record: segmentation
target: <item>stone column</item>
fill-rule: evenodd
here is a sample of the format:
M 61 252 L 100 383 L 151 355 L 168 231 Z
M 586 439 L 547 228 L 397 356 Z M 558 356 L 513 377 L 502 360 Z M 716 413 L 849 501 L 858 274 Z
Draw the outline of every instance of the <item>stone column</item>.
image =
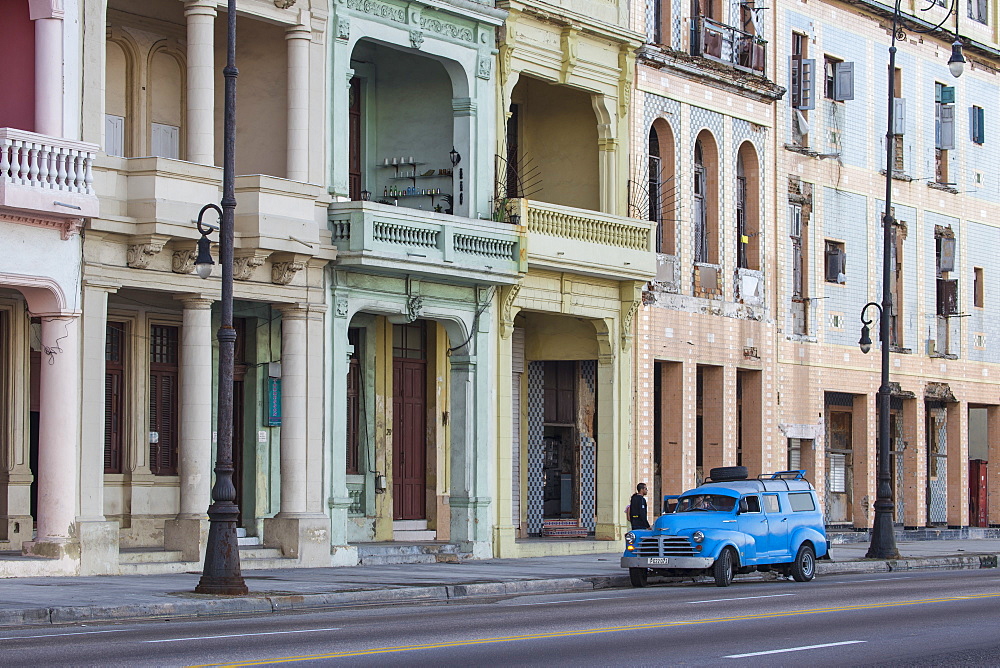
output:
M 850 512 L 854 527 L 858 529 L 871 529 L 874 521 L 874 503 L 877 495 L 878 473 L 878 461 L 876 448 L 878 423 L 877 394 L 854 394 L 852 412 L 853 477 L 854 481 L 850 496 L 852 505 Z
M 47 8 L 38 17 L 33 10 L 31 16 L 35 23 L 35 131 L 40 134 L 58 137 L 63 137 L 63 119 L 62 106 L 64 97 L 63 92 L 63 22 L 61 9 Z
M 958 528 L 967 527 L 969 523 L 968 409 L 968 402 L 964 400 L 946 403 L 947 419 L 947 520 L 949 528 Z
M 481 438 L 486 432 L 486 420 L 480 416 L 484 391 L 479 386 L 477 374 L 477 355 L 454 355 L 450 358 L 451 484 L 450 497 L 451 517 L 450 532 L 451 540 L 458 543 L 461 551 L 469 553 L 475 558 L 491 558 L 489 511 L 491 503 L 487 477 L 493 458 L 490 438 Z
M 281 548 L 285 556 L 298 558 L 301 565 L 331 566 L 329 531 L 326 517 L 321 507 L 309 508 L 309 496 L 319 498 L 313 490 L 320 485 L 317 476 L 309 474 L 311 470 L 322 469 L 322 442 L 317 438 L 321 424 L 310 430 L 310 380 L 323 373 L 323 349 L 322 328 L 314 327 L 313 336 L 309 336 L 310 322 L 322 318 L 322 309 L 312 309 L 307 305 L 289 305 L 278 308 L 282 316 L 281 363 L 280 499 L 280 509 L 275 517 L 264 521 L 264 545 Z M 314 384 L 313 390 L 322 396 L 322 387 Z
M 286 177 L 292 181 L 309 181 L 309 56 L 311 32 L 309 26 L 309 12 L 301 12 L 300 23 L 286 30 L 287 50 L 287 154 Z
M 453 208 L 456 215 L 474 217 L 474 213 L 470 213 L 473 198 L 477 184 L 475 180 L 475 153 L 477 145 L 476 136 L 476 127 L 477 105 L 473 98 L 454 98 L 452 102 L 453 116 L 453 145 L 462 157 L 461 162 L 454 167 L 453 182 Z
M 41 314 L 41 342 L 43 349 L 40 368 L 39 389 L 40 415 L 38 433 L 37 533 L 35 541 L 24 545 L 25 554 L 54 558 L 67 557 L 66 545 L 76 540 L 75 520 L 78 502 L 80 447 L 80 388 L 81 378 L 79 346 L 80 318 L 73 314 Z
M 926 525 L 926 462 L 925 407 L 923 399 L 909 398 L 903 400 L 903 430 L 904 450 L 902 456 L 903 475 L 904 517 L 894 519 L 903 523 L 904 529 L 914 529 Z
M 622 510 L 622 497 L 629 498 L 625 493 L 628 488 L 622 481 L 623 467 L 631 474 L 631 463 L 622 459 L 623 455 L 627 450 L 619 440 L 620 398 L 620 361 L 612 330 L 597 365 L 597 408 L 596 463 L 597 513 L 595 536 L 597 540 L 619 540 L 623 534 L 624 520 Z
M 107 521 L 104 515 L 105 392 L 98 389 L 105 387 L 105 358 L 108 293 L 117 290 L 118 286 L 95 284 L 87 281 L 83 290 L 83 345 L 82 368 L 83 386 L 90 390 L 82 394 L 82 431 L 80 475 L 81 485 L 79 514 L 77 518 L 77 529 L 81 546 L 80 575 L 118 574 L 119 523 Z
M 215 165 L 214 127 L 215 91 L 214 25 L 216 14 L 216 2 L 212 0 L 188 0 L 185 4 L 185 15 L 187 19 L 187 111 L 186 125 L 187 145 L 187 161 L 208 165 Z
M 494 533 L 494 556 L 499 558 L 515 557 L 517 553 L 516 542 L 515 519 L 513 515 L 513 495 L 520 492 L 513 489 L 513 471 L 515 464 L 514 459 L 512 426 L 516 412 L 520 411 L 520 406 L 513 403 L 513 344 L 512 327 L 508 326 L 499 338 L 495 374 L 498 424 L 497 437 L 497 456 L 496 527 Z
M 326 335 L 330 342 L 330 363 L 331 376 L 329 402 L 329 474 L 327 491 L 330 518 L 329 523 L 331 550 L 334 565 L 358 565 L 357 547 L 348 545 L 347 533 L 348 511 L 351 501 L 347 488 L 346 467 L 346 451 L 347 431 L 345 417 L 347 413 L 346 386 L 349 367 L 348 332 L 352 312 L 347 295 L 334 290 L 333 295 L 333 312 L 327 320 L 328 331 Z M 388 516 L 391 529 L 391 506 Z M 376 467 L 375 462 L 369 462 L 369 466 Z
M 212 430 L 213 370 L 211 312 L 212 300 L 195 296 L 179 297 L 183 305 L 180 350 L 181 363 L 179 396 L 180 408 L 178 462 L 180 502 L 178 515 L 164 524 L 164 545 L 166 549 L 182 551 L 185 561 L 201 561 L 207 540 L 208 524 L 207 509 L 211 502 L 211 492 L 213 461 L 212 454 Z
M 712 468 L 730 465 L 736 462 L 728 460 L 725 446 L 727 429 L 726 420 L 727 415 L 726 368 L 719 366 L 699 366 L 702 377 L 702 404 L 703 408 L 702 423 L 702 450 L 703 456 L 702 477 L 708 477 Z M 731 396 L 735 397 L 735 390 Z
M 989 487 L 988 504 L 988 524 L 991 528 L 1000 526 L 1000 406 L 994 405 L 987 407 L 987 426 L 988 462 L 996 462 L 992 466 L 993 471 L 989 475 L 987 482 Z

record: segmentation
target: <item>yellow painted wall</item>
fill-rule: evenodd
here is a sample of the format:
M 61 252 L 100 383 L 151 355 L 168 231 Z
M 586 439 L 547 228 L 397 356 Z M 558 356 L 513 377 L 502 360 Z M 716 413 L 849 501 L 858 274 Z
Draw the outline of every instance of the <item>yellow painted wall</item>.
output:
M 522 313 L 517 324 L 525 328 L 525 356 L 527 360 L 590 360 L 597 359 L 599 355 L 595 329 L 588 321 L 562 315 L 538 313 Z

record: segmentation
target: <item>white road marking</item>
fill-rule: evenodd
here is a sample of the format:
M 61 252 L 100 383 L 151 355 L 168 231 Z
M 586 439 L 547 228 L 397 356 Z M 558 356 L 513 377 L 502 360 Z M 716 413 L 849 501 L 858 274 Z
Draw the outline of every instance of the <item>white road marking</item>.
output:
M 115 630 L 95 631 L 83 632 L 61 633 L 46 634 L 26 636 L 20 636 L 2 637 L 0 640 L 8 640 L 31 639 L 68 636 L 111 633 L 131 631 L 133 629 L 113 629 Z
M 194 640 L 217 639 L 240 637 L 249 637 L 288 634 L 305 633 L 332 631 L 341 630 L 341 626 L 332 628 L 310 629 L 272 632 L 250 633 L 196 637 L 174 638 L 168 639 L 148 640 L 144 642 L 151 643 L 158 643 L 184 641 Z
M 863 643 L 868 642 L 861 640 L 853 640 L 851 641 L 846 641 L 789 648 L 740 654 L 726 656 L 723 658 L 742 658 L 781 653 L 800 651 L 823 648 Z
M 514 604 L 515 605 L 544 605 L 564 603 L 572 603 L 585 601 L 606 600 L 621 599 L 625 597 L 621 596 L 610 596 L 608 597 L 582 598 L 578 599 L 554 601 L 538 602 Z
M 741 597 L 718 599 L 692 601 L 688 601 L 687 604 L 703 603 L 722 602 L 757 599 L 765 598 L 778 597 L 793 596 L 796 594 L 790 593 L 786 593 L 782 594 L 764 595 L 757 596 Z
M 912 578 L 916 576 L 892 576 L 879 578 L 857 580 L 845 581 L 837 581 L 837 584 L 862 583 L 871 582 L 884 582 L 892 580 Z

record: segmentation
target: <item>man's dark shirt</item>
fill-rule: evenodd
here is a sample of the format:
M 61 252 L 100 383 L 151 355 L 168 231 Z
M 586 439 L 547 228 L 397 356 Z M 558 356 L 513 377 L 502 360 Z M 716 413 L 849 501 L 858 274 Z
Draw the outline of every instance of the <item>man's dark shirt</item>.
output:
M 637 493 L 632 495 L 629 506 L 629 517 L 632 529 L 649 529 L 650 525 L 647 518 L 647 506 L 645 497 Z

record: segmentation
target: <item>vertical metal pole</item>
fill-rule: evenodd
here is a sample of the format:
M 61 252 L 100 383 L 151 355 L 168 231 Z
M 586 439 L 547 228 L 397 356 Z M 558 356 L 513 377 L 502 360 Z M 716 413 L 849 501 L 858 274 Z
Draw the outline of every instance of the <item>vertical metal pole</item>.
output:
M 216 477 L 212 492 L 213 503 L 208 510 L 210 525 L 203 574 L 195 592 L 210 594 L 245 594 L 249 591 L 241 575 L 236 527 L 239 510 L 233 480 L 232 440 L 233 434 L 233 376 L 236 333 L 233 327 L 233 278 L 234 224 L 236 203 L 234 179 L 235 165 L 235 114 L 237 69 L 235 65 L 236 27 L 236 0 L 228 0 L 228 18 L 227 64 L 225 68 L 224 146 L 222 216 L 220 227 L 220 261 L 222 272 L 221 326 L 218 332 L 219 352 Z
M 893 522 L 893 496 L 890 481 L 889 453 L 890 419 L 890 388 L 889 381 L 890 359 L 890 315 L 892 311 L 892 297 L 890 287 L 892 272 L 891 260 L 893 237 L 894 217 L 892 213 L 892 181 L 895 147 L 894 134 L 894 94 L 896 43 L 901 0 L 897 0 L 894 9 L 888 71 L 888 124 L 886 136 L 886 164 L 885 209 L 882 220 L 883 228 L 883 251 L 882 296 L 880 322 L 881 383 L 878 393 L 878 438 L 877 447 L 878 479 L 874 509 L 875 513 L 870 545 L 866 558 L 898 558 Z

